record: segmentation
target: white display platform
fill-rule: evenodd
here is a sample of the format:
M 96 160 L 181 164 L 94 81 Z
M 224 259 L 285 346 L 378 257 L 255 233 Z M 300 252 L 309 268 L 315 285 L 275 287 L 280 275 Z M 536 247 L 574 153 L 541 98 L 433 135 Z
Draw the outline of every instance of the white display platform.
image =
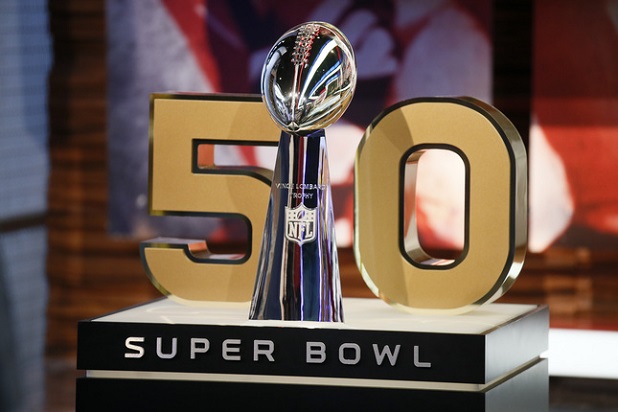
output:
M 189 399 L 206 391 L 215 399 L 239 392 L 264 402 L 283 391 L 289 396 L 306 397 L 305 405 L 317 408 L 322 402 L 318 396 L 334 396 L 342 391 L 350 393 L 336 401 L 340 407 L 382 405 L 386 395 L 390 402 L 413 402 L 450 408 L 463 402 L 475 408 L 458 410 L 546 410 L 548 402 L 547 361 L 540 356 L 547 351 L 549 319 L 547 306 L 504 304 L 491 304 L 470 313 L 456 316 L 413 315 L 396 310 L 378 299 L 344 299 L 345 323 L 333 323 L 248 320 L 248 304 L 214 304 L 204 307 L 187 307 L 165 298 L 79 323 L 78 368 L 86 371 L 86 377 L 78 381 L 78 406 L 104 405 L 111 409 L 123 405 L 134 391 L 156 391 L 159 397 L 168 390 Z M 230 399 L 234 407 L 246 407 L 252 402 L 243 397 Z M 154 404 L 172 407 L 175 398 L 160 397 Z M 141 398 L 136 406 L 154 405 L 151 400 Z

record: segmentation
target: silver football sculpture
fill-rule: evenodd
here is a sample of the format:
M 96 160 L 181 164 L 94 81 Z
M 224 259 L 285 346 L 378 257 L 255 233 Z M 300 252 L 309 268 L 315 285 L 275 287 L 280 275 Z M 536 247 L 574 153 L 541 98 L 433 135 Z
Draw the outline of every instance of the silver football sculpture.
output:
M 281 129 L 292 134 L 305 134 L 331 125 L 345 112 L 353 96 L 356 84 L 356 67 L 354 53 L 348 40 L 337 28 L 327 23 L 317 22 L 310 22 L 298 26 L 285 33 L 274 45 L 268 55 L 262 70 L 261 86 L 264 101 L 271 116 Z

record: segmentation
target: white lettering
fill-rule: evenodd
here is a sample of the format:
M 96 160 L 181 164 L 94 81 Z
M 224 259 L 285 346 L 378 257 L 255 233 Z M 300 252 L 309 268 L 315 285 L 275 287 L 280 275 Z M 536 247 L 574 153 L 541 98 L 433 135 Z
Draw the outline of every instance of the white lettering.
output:
M 373 344 L 373 349 L 377 364 L 381 366 L 383 362 L 386 355 L 392 367 L 396 364 L 401 345 L 396 345 L 393 353 L 388 345 L 385 345 L 381 352 L 380 352 L 377 344 Z
M 376 364 L 380 366 L 385 365 L 396 366 L 398 362 L 402 344 L 393 345 L 372 343 L 372 348 Z M 361 348 L 359 344 L 350 342 L 339 345 L 338 356 L 339 362 L 344 365 L 357 365 L 361 359 Z M 258 362 L 264 358 L 269 362 L 275 363 L 275 342 L 271 340 L 263 340 L 255 339 L 253 343 L 253 361 Z M 310 341 L 306 342 L 305 364 L 325 364 L 327 356 L 325 342 Z M 156 356 L 161 359 L 174 359 L 177 355 L 178 337 L 156 337 Z M 224 361 L 242 361 L 242 339 L 227 339 L 222 342 L 221 356 Z M 147 338 L 132 336 L 125 339 L 125 349 L 124 358 L 140 359 L 144 357 L 146 348 L 144 344 Z M 209 338 L 198 337 L 189 339 L 189 359 L 197 359 L 200 354 L 210 353 L 211 345 Z M 433 363 L 425 359 L 421 360 L 420 347 L 415 345 L 413 349 L 413 365 L 417 368 L 431 368 Z
M 222 344 L 222 355 L 223 359 L 230 361 L 241 361 L 240 351 L 240 347 L 231 345 L 241 345 L 241 339 L 226 339 Z
M 306 342 L 306 363 L 324 363 L 326 359 L 326 345 L 322 342 Z
M 421 362 L 419 359 L 419 346 L 414 346 L 414 366 L 420 368 L 431 368 L 431 362 Z
M 353 343 L 345 343 L 340 346 L 339 351 L 339 360 L 342 364 L 351 365 L 357 364 L 360 360 L 360 345 Z M 354 357 L 350 358 L 345 358 L 345 353 L 346 349 L 351 349 L 354 353 Z
M 270 362 L 274 362 L 274 358 L 272 355 L 274 351 L 274 342 L 270 340 L 254 340 L 254 351 L 253 360 L 258 362 L 259 355 L 265 355 Z
M 197 353 L 207 353 L 210 347 L 210 343 L 208 339 L 204 338 L 191 338 L 190 345 L 190 358 L 195 359 Z
M 162 346 L 162 338 L 157 336 L 156 347 L 157 356 L 162 359 L 171 359 L 175 357 L 176 356 L 177 348 L 177 338 L 172 338 L 172 348 L 170 353 L 163 353 L 161 346 Z
M 134 352 L 126 352 L 124 355 L 125 358 L 142 358 L 145 352 L 143 347 L 133 344 L 139 342 L 144 342 L 145 338 L 143 337 L 128 337 L 125 341 L 125 347 L 129 350 L 136 351 Z

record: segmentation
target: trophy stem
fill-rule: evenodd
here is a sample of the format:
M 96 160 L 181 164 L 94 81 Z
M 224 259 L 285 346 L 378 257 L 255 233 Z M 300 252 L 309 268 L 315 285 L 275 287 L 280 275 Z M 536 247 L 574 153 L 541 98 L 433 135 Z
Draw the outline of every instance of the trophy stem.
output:
M 249 319 L 343 322 L 339 272 L 331 192 L 324 130 L 320 129 L 306 136 L 293 135 L 283 132 L 280 139 L 260 255 L 256 281 Z

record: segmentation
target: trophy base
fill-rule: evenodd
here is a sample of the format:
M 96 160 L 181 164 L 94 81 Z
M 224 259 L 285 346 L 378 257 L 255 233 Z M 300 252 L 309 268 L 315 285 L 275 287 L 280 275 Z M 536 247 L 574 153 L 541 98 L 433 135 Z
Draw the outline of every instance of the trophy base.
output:
M 540 356 L 546 351 L 549 326 L 548 307 L 532 305 L 491 304 L 463 316 L 418 316 L 399 312 L 377 299 L 343 299 L 347 320 L 345 324 L 336 323 L 246 320 L 248 304 L 214 304 L 207 308 L 185 307 L 165 298 L 78 324 L 78 369 L 86 370 L 86 376 L 77 380 L 77 410 L 182 410 L 209 407 L 229 410 L 262 407 L 272 410 L 327 410 L 356 407 L 360 410 L 411 407 L 423 410 L 515 411 L 527 410 L 542 411 L 548 409 L 548 361 Z

